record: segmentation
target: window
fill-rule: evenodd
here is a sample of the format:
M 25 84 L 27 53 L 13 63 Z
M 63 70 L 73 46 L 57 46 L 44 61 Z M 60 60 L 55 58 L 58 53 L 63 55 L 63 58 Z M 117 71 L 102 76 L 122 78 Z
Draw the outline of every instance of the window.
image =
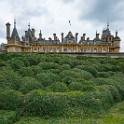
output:
M 86 48 L 86 52 L 91 52 L 90 49 L 91 48 Z
M 64 48 L 64 52 L 67 52 L 67 50 L 68 49 Z
M 95 52 L 97 52 L 97 47 L 96 49 L 95 47 L 93 52 L 97 53 Z
M 80 52 L 83 52 L 83 48 L 80 48 Z
M 36 48 L 34 48 L 34 52 L 38 52 L 38 49 Z

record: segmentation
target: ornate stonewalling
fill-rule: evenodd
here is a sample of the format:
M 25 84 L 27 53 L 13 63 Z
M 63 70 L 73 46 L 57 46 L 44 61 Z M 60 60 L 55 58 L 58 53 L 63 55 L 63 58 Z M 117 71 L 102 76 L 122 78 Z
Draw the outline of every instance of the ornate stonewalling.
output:
M 99 35 L 100 34 L 96 32 L 96 35 L 94 39 L 92 40 L 89 39 L 91 38 L 86 38 L 86 34 L 83 34 L 83 35 L 79 41 L 78 38 L 78 33 L 74 34 L 76 35 L 74 36 L 71 31 L 64 37 L 64 33 L 61 34 L 61 42 L 59 39 L 56 34 L 55 32 L 53 35 L 53 39 L 51 38 L 50 37 L 47 41 L 44 37 L 43 39 L 41 31 L 40 29 L 39 38 L 36 38 L 35 33 L 35 29 L 31 29 L 30 27 L 30 23 L 28 26 L 28 30 L 26 31 L 25 32 L 24 36 L 20 39 L 16 26 L 16 21 L 14 21 L 14 28 L 12 32 L 12 34 L 10 37 L 10 25 L 8 22 L 6 25 L 6 29 L 7 47 L 7 52 L 33 52 L 54 53 L 63 53 L 67 52 L 72 53 L 79 53 L 79 52 L 83 53 L 87 53 L 87 52 L 91 53 L 95 53 L 112 52 L 119 52 L 120 48 L 120 42 L 121 40 L 118 35 L 118 32 L 115 33 L 115 36 L 112 35 L 109 29 L 109 25 L 107 25 L 107 28 L 102 32 L 102 36 L 100 39 Z

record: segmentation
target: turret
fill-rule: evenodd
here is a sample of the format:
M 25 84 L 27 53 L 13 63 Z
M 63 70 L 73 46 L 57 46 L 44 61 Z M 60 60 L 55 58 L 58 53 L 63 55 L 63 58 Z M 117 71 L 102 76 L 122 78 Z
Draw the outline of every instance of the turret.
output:
M 10 37 L 10 28 L 11 24 L 9 23 L 7 23 L 6 26 L 6 35 L 7 41 Z

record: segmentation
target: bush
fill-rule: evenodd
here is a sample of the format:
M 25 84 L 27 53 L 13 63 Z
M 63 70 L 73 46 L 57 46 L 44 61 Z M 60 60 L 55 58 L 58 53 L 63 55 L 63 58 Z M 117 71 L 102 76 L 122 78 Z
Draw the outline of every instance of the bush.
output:
M 2 88 L 6 88 L 7 87 L 11 88 L 15 90 L 18 90 L 20 88 L 21 82 L 21 77 L 16 73 L 9 69 L 5 68 L 4 69 L 0 71 L 0 87 Z
M 72 91 L 82 91 L 83 89 L 83 85 L 79 82 L 73 82 L 69 84 L 69 89 Z
M 42 85 L 46 87 L 53 83 L 60 81 L 60 77 L 55 74 L 51 73 L 40 73 L 39 75 L 38 73 L 36 77 L 37 79 Z
M 12 90 L 7 90 L 9 89 L 2 91 L 0 93 L 0 109 L 15 110 L 22 104 L 22 94 L 20 92 Z
M 47 87 L 49 88 L 49 89 L 54 92 L 67 92 L 68 90 L 68 88 L 66 84 L 61 82 L 55 82 L 57 83 L 53 83 Z
M 68 104 L 66 95 L 65 95 L 62 93 L 44 93 L 41 91 L 34 91 L 36 92 L 32 92 L 26 96 L 26 99 L 24 107 L 24 111 L 29 114 L 32 113 L 34 115 L 50 116 L 54 116 L 54 117 L 62 115 L 64 115 L 68 107 Z
M 12 111 L 0 111 L 0 124 L 12 124 L 16 122 L 19 118 L 19 117 L 16 112 Z
M 56 63 L 50 62 L 42 62 L 37 65 L 42 68 L 44 70 L 54 69 L 58 69 L 59 67 L 60 66 Z
M 34 78 L 28 77 L 24 77 L 22 80 L 22 84 L 20 90 L 21 92 L 25 94 L 31 91 L 32 90 L 38 89 L 42 89 L 44 87 Z
M 106 72 L 98 72 L 97 77 L 108 78 L 110 77 L 110 73 Z
M 96 69 L 91 66 L 84 65 L 80 65 L 76 67 L 83 70 L 84 70 L 90 73 L 95 77 L 97 77 L 97 73 L 98 73 Z

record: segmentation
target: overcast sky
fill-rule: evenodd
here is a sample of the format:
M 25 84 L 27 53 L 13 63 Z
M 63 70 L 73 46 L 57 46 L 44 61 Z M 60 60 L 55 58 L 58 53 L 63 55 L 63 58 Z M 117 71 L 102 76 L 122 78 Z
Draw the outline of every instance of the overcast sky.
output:
M 63 32 L 65 36 L 70 30 L 75 35 L 76 32 L 80 33 L 78 39 L 80 39 L 81 35 L 86 32 L 86 36 L 91 38 L 92 39 L 95 37 L 96 29 L 99 34 L 100 32 L 100 38 L 103 29 L 106 28 L 107 22 L 109 19 L 111 33 L 115 36 L 115 31 L 118 30 L 119 34 L 120 37 L 122 41 L 121 44 L 121 51 L 124 51 L 124 0 L 2 0 L 0 3 L 0 43 L 4 42 L 5 44 L 6 42 L 6 29 L 5 24 L 8 22 L 12 23 L 11 24 L 11 32 L 13 28 L 14 17 L 15 19 L 16 17 L 17 27 L 20 37 L 21 37 L 28 28 L 28 24 L 30 21 L 31 28 L 35 28 L 36 32 L 36 36 L 37 38 L 40 30 L 41 30 L 43 35 L 46 39 L 49 37 L 53 37 L 53 33 L 56 33 L 60 39 L 60 34 Z M 71 23 L 72 26 L 69 25 L 69 19 Z

